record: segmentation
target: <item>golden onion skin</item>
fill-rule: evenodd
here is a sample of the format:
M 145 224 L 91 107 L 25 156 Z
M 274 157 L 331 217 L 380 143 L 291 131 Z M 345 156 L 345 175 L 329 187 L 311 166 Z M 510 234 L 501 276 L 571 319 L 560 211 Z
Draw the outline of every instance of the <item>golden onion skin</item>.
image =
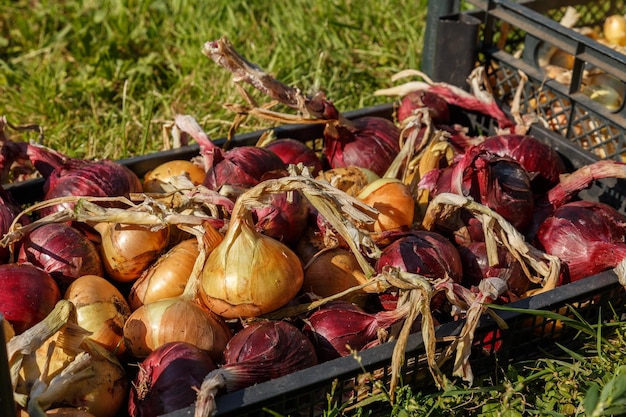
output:
M 249 218 L 233 217 L 223 241 L 209 254 L 204 267 L 199 291 L 202 302 L 215 313 L 227 319 L 246 317 L 256 317 L 273 311 L 285 305 L 296 296 L 302 286 L 304 273 L 300 259 L 291 249 L 277 240 L 257 232 L 253 227 Z

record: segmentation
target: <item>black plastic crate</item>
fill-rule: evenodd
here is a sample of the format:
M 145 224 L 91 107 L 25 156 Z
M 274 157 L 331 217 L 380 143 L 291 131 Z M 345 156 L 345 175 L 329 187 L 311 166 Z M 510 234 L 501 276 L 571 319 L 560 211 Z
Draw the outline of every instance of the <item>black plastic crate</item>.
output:
M 626 292 L 613 272 L 607 272 L 507 305 L 522 311 L 495 311 L 508 324 L 508 329 L 500 329 L 495 321 L 485 314 L 476 332 L 474 348 L 470 360 L 476 377 L 498 374 L 508 363 L 540 357 L 550 353 L 558 355 L 563 353 L 557 343 L 573 348 L 578 345 L 574 330 L 563 326 L 556 320 L 523 313 L 524 309 L 542 310 L 570 314 L 567 306 L 573 306 L 582 317 L 593 323 L 626 317 Z M 381 384 L 388 387 L 391 379 L 391 361 L 394 343 L 392 342 L 360 352 L 358 361 L 352 357 L 344 357 L 238 391 L 217 398 L 217 416 L 272 416 L 275 412 L 285 416 L 319 416 L 327 406 L 329 398 L 339 403 L 379 392 Z M 402 383 L 421 389 L 434 389 L 432 378 L 427 367 L 422 337 L 420 333 L 410 335 L 406 351 L 406 364 L 402 372 Z M 531 129 L 530 133 L 556 149 L 572 169 L 592 162 L 598 159 L 551 131 L 537 126 Z M 164 161 L 175 159 L 189 159 L 197 155 L 198 147 L 193 145 L 181 148 L 128 159 L 120 161 L 141 176 Z M 288 125 L 274 129 L 277 136 L 297 138 L 313 146 L 318 143 L 322 133 L 320 125 Z M 42 195 L 42 181 L 38 179 L 7 187 L 9 191 L 22 202 L 32 202 Z M 346 113 L 347 117 L 352 118 L 369 115 L 392 117 L 394 109 L 392 103 Z M 493 132 L 493 122 L 482 116 L 463 112 L 473 128 L 485 132 Z M 438 338 L 458 336 L 464 321 L 444 323 L 435 330 Z M 595 200 L 606 195 L 612 196 L 613 185 L 597 182 L 593 194 L 581 197 Z M 254 144 L 263 132 L 253 132 L 235 136 L 234 145 Z M 166 416 L 177 417 L 193 415 L 194 410 L 192 405 Z M 127 411 L 123 410 L 119 417 L 124 417 Z M 442 343 L 439 348 L 443 349 L 448 343 Z M 384 403 L 379 403 L 377 407 L 384 407 Z
M 585 69 L 595 68 L 622 80 L 626 80 L 626 55 L 558 23 L 568 6 L 573 7 L 581 14 L 577 26 L 588 26 L 601 25 L 605 18 L 612 13 L 626 13 L 626 2 L 622 0 L 601 0 L 593 1 L 571 0 L 544 0 L 515 2 L 507 0 L 466 0 L 474 8 L 468 13 L 480 21 L 479 40 L 475 48 L 480 65 L 484 65 L 491 80 L 495 96 L 505 107 L 509 105 L 521 79 L 519 71 L 523 71 L 529 79 L 524 86 L 520 104 L 522 113 L 535 112 L 546 121 L 547 127 L 578 146 L 602 159 L 626 160 L 626 113 L 623 96 L 621 108 L 612 111 L 586 96 L 582 91 L 582 76 Z M 549 77 L 538 63 L 538 51 L 545 43 L 574 56 L 574 61 L 570 81 L 563 83 Z M 437 61 L 442 63 L 446 54 L 442 51 L 443 57 Z

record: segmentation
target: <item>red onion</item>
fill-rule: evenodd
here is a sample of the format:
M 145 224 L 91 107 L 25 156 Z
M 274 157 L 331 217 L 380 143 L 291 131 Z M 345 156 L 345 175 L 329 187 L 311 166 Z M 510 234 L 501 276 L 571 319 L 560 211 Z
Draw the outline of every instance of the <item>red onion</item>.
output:
M 432 122 L 436 125 L 444 124 L 449 124 L 451 119 L 448 103 L 441 97 L 435 93 L 424 90 L 420 90 L 410 92 L 404 96 L 401 100 L 397 110 L 397 118 L 400 123 L 408 117 L 412 115 L 414 110 L 424 108 L 428 109 Z
M 520 163 L 509 157 L 496 155 L 490 152 L 475 146 L 470 148 L 452 166 L 443 169 L 431 171 L 421 179 L 419 187 L 423 189 L 428 189 L 433 196 L 444 192 L 448 192 L 471 197 L 495 211 L 507 220 L 522 233 L 531 225 L 534 209 L 534 195 L 530 182 L 530 176 Z
M 541 142 L 536 138 L 530 135 L 508 134 L 487 137 L 478 147 L 489 151 L 500 156 L 508 156 L 519 162 L 522 166 L 530 175 L 532 179 L 532 187 L 535 192 L 539 194 L 543 193 L 558 183 L 561 175 L 566 172 L 565 164 L 553 147 Z
M 382 272 L 385 267 L 390 266 L 398 268 L 403 271 L 419 274 L 431 279 L 447 279 L 460 284 L 463 273 L 461 259 L 458 251 L 451 241 L 437 232 L 423 231 L 413 231 L 395 240 L 385 247 L 376 263 L 375 268 L 378 273 Z M 439 313 L 445 309 L 447 305 L 444 293 L 437 293 L 431 300 L 431 311 Z
M 238 189 L 246 189 L 254 186 L 263 180 L 263 176 L 273 171 L 280 171 L 286 168 L 285 163 L 273 152 L 265 148 L 253 146 L 241 146 L 225 151 L 214 144 L 193 117 L 188 115 L 177 115 L 175 119 L 177 127 L 194 138 L 199 145 L 201 154 L 204 159 L 206 174 L 203 185 L 212 190 L 218 190 L 223 186 L 228 186 Z
M 228 343 L 224 352 L 224 364 L 205 378 L 196 402 L 196 415 L 209 415 L 215 408 L 213 400 L 218 391 L 223 390 L 230 392 L 292 373 L 318 364 L 315 350 L 309 339 L 295 326 L 285 321 L 274 321 L 264 320 L 251 323 L 235 334 Z
M 462 284 L 468 287 L 477 286 L 482 279 L 489 277 L 498 277 L 507 282 L 508 288 L 514 295 L 521 296 L 530 287 L 530 282 L 526 277 L 520 263 L 504 247 L 499 246 L 497 250 L 498 256 L 498 263 L 490 266 L 489 262 L 485 242 L 472 242 L 465 246 L 460 246 L 458 250 L 461 257 L 463 268 L 463 275 Z
M 381 331 L 388 331 L 391 326 L 406 317 L 407 309 L 398 309 L 378 312 L 374 314 L 368 313 L 356 305 L 348 302 L 340 301 L 334 301 L 324 305 L 307 317 L 303 331 L 314 344 L 319 360 L 323 362 L 349 355 L 354 351 L 359 351 L 374 346 L 379 343 L 378 339 Z
M 547 253 L 559 257 L 565 266 L 562 270 L 562 283 L 578 280 L 604 271 L 613 268 L 626 258 L 626 217 L 614 208 L 603 203 L 586 201 L 574 201 L 565 204 L 558 208 L 539 227 L 536 238 L 538 247 Z
M 400 130 L 393 122 L 388 119 L 372 116 L 365 116 L 351 120 L 341 118 L 334 123 L 327 124 L 324 131 L 324 155 L 331 168 L 354 166 L 369 169 L 379 176 L 383 176 L 397 155 L 400 149 L 399 141 L 400 137 Z
M 28 262 L 48 272 L 55 280 L 63 292 L 76 278 L 85 275 L 103 276 L 103 266 L 97 248 L 81 231 L 65 223 L 49 223 L 35 229 L 22 239 L 17 262 Z
M 138 176 L 128 168 L 120 164 L 110 160 L 91 161 L 68 157 L 50 149 L 39 145 L 22 143 L 18 145 L 26 147 L 26 153 L 34 165 L 46 180 L 44 187 L 44 199 L 73 196 L 115 197 L 120 196 L 128 196 L 128 193 L 142 192 L 142 186 Z M 70 203 L 64 203 L 51 208 L 42 209 L 42 215 L 74 206 Z
M 128 404 L 128 410 L 130 417 L 151 417 L 177 411 L 194 403 L 197 393 L 193 388 L 200 386 L 206 375 L 217 368 L 208 352 L 186 342 L 170 342 L 159 347 L 150 353 L 139 365 L 139 370 L 131 387 Z
M 296 165 L 300 163 L 311 168 L 311 174 L 316 177 L 322 169 L 322 162 L 320 158 L 314 150 L 301 141 L 290 138 L 282 138 L 271 141 L 266 145 L 264 147 L 272 151 L 286 164 L 292 164 Z
M 50 313 L 61 298 L 61 293 L 58 286 L 50 274 L 31 264 L 27 263 L 19 264 L 12 263 L 0 265 L 0 289 L 0 312 L 13 327 L 16 334 L 20 334 L 42 320 Z
M 253 210 L 253 214 L 256 218 L 255 226 L 256 230 L 266 235 L 274 238 L 288 245 L 292 245 L 301 239 L 308 224 L 309 214 L 310 213 L 308 201 L 298 192 L 288 192 L 284 193 L 275 193 L 268 197 L 270 201 L 266 207 Z

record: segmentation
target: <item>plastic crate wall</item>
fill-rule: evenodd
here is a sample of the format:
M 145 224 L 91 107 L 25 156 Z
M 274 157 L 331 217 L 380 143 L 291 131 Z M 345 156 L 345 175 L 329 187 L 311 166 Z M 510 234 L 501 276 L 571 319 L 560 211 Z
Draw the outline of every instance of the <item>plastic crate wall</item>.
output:
M 626 112 L 623 107 L 614 113 L 582 94 L 579 75 L 583 68 L 595 66 L 625 81 L 626 56 L 562 26 L 558 22 L 563 15 L 567 6 L 575 7 L 581 15 L 579 26 L 591 26 L 601 24 L 609 13 L 626 13 L 626 1 L 534 1 L 517 4 L 506 0 L 498 1 L 469 0 L 481 11 L 484 25 L 481 29 L 479 55 L 480 62 L 485 65 L 495 96 L 506 107 L 510 107 L 514 94 L 522 82 L 520 70 L 529 78 L 523 84 L 520 106 L 521 113 L 536 113 L 550 129 L 601 159 L 626 160 Z M 566 85 L 548 78 L 537 62 L 537 53 L 543 42 L 555 45 L 578 58 L 571 83 Z M 602 59 L 605 54 L 609 59 Z

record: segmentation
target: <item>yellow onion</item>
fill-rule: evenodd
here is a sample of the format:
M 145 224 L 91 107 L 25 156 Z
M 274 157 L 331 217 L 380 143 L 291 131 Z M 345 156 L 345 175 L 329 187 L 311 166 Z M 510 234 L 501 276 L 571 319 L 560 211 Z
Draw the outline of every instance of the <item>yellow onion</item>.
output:
M 415 211 L 415 200 L 407 185 L 395 178 L 380 178 L 370 183 L 361 191 L 357 197 L 366 204 L 376 209 L 379 213 L 373 226 L 373 231 L 377 233 L 391 230 L 395 230 L 410 226 L 413 222 Z
M 187 342 L 207 351 L 215 361 L 219 363 L 226 344 L 232 335 L 231 331 L 224 320 L 201 304 L 197 302 L 198 290 L 202 273 L 201 269 L 209 252 L 219 245 L 223 238 L 219 231 L 207 223 L 199 247 L 199 254 L 195 262 L 183 293 L 176 297 L 163 299 L 142 305 L 132 312 L 124 327 L 124 339 L 127 349 L 131 355 L 137 358 L 145 358 L 155 349 L 169 342 Z
M 606 18 L 603 28 L 603 33 L 605 38 L 610 44 L 618 46 L 626 46 L 626 17 L 616 14 L 610 16 Z
M 336 248 L 322 251 L 312 257 L 310 261 L 304 266 L 304 278 L 302 288 L 302 292 L 311 292 L 321 297 L 328 297 L 336 294 L 348 289 L 362 284 L 368 281 L 367 277 L 363 272 L 356 258 L 351 251 L 338 247 Z M 358 290 L 342 298 L 343 300 L 352 302 L 362 306 L 366 300 L 367 296 L 366 290 Z
M 287 304 L 300 290 L 303 280 L 303 269 L 299 258 L 289 247 L 275 239 L 264 235 L 255 230 L 251 214 L 247 212 L 242 215 L 233 215 L 223 241 L 208 255 L 203 271 L 199 291 L 200 297 L 207 307 L 224 318 L 255 317 L 275 310 Z M 236 204 L 234 213 L 238 212 Z
M 35 380 L 39 379 L 48 384 L 77 358 L 83 351 L 89 355 L 88 366 L 90 371 L 80 383 L 72 384 L 64 390 L 60 390 L 56 395 L 49 408 L 64 406 L 80 408 L 92 414 L 96 417 L 111 417 L 116 416 L 126 399 L 128 380 L 124 369 L 118 359 L 110 352 L 90 339 L 86 337 L 89 333 L 72 322 L 70 322 L 42 344 L 36 351 L 34 356 L 30 356 L 23 361 L 16 392 L 30 393 L 30 388 Z
M 190 161 L 186 160 L 172 160 L 163 163 L 147 173 L 144 177 L 143 188 L 143 192 L 154 193 L 160 193 L 165 192 L 162 185 L 170 182 L 171 178 L 184 175 L 188 177 L 194 185 L 199 185 L 203 183 L 205 175 L 204 169 Z
M 182 241 L 176 245 L 163 255 L 158 258 L 156 262 L 149 267 L 132 285 L 128 298 L 130 306 L 134 311 L 142 305 L 166 298 L 176 297 L 182 294 L 190 277 L 195 262 L 199 252 L 197 240 L 195 238 Z
M 214 361 L 220 362 L 223 351 L 232 334 L 224 320 L 204 307 L 187 298 L 176 297 L 161 300 L 143 305 L 131 313 L 124 327 L 124 338 L 127 349 L 136 358 L 145 358 L 155 349 L 166 343 L 177 341 L 190 343 L 201 349 L 208 351 Z
M 130 314 L 130 307 L 120 291 L 110 282 L 104 278 L 96 275 L 86 275 L 76 279 L 67 289 L 64 298 L 70 301 L 76 308 L 78 325 L 92 333 L 89 338 L 115 354 L 119 356 L 126 350 L 123 341 L 123 327 Z
M 346 167 L 337 167 L 320 173 L 316 178 L 328 181 L 333 186 L 351 196 L 355 196 L 368 184 L 379 177 L 375 173 L 368 169 L 354 166 L 350 166 Z
M 165 227 L 154 230 L 137 225 L 104 222 L 96 225 L 95 229 L 101 234 L 101 256 L 105 270 L 108 276 L 118 282 L 130 282 L 136 280 L 150 264 L 152 264 L 167 246 L 169 239 L 169 228 Z
M 63 407 L 61 408 L 57 408 L 46 411 L 46 416 L 63 417 L 96 417 L 91 413 L 87 412 L 87 411 L 76 408 Z

